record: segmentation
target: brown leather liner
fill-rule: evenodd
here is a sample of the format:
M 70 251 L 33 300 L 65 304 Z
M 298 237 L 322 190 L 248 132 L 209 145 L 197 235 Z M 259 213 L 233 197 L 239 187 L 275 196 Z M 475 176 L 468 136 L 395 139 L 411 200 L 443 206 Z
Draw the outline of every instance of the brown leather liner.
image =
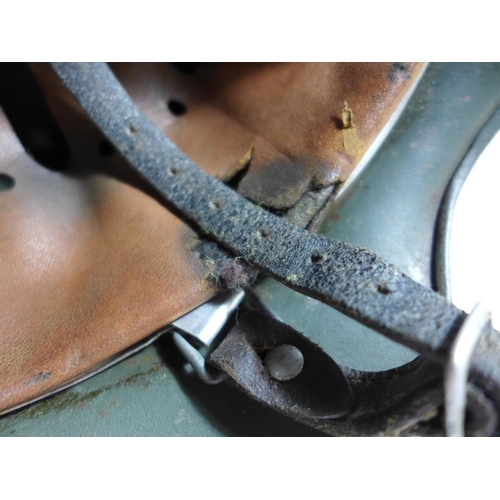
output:
M 132 186 L 98 173 L 77 177 L 48 170 L 34 163 L 21 148 L 2 114 L 0 121 L 0 138 L 2 146 L 2 171 L 15 179 L 15 188 L 0 193 L 0 294 L 2 306 L 0 321 L 1 352 L 0 361 L 0 409 L 4 410 L 55 387 L 133 344 L 209 298 L 214 290 L 203 288 L 206 269 L 193 253 L 186 251 L 187 242 L 181 230 L 183 223 L 153 199 Z
M 0 114 L 0 171 L 16 180 L 13 189 L 0 192 L 0 387 L 0 412 L 53 389 L 129 347 L 211 297 L 216 292 L 208 276 L 210 270 L 193 250 L 198 242 L 196 236 L 183 222 L 164 207 L 156 194 L 138 178 L 117 152 L 106 157 L 98 152 L 103 138 L 54 76 L 44 65 L 33 66 L 53 114 L 69 142 L 72 160 L 64 172 L 52 171 L 37 164 L 22 148 L 4 115 Z M 309 189 L 345 180 L 424 66 L 417 64 L 318 64 L 202 65 L 190 76 L 167 64 L 137 65 L 113 65 L 114 70 L 142 109 L 185 153 L 213 175 L 225 177 L 246 159 L 251 159 L 248 171 L 239 185 L 239 191 L 257 202 L 273 208 L 291 207 Z M 171 102 L 184 105 L 187 111 L 183 115 Z
M 239 185 L 239 193 L 259 204 L 276 209 L 286 209 L 296 203 L 307 190 L 345 181 L 424 68 L 424 63 L 201 63 L 191 74 L 184 74 L 172 65 L 148 64 L 146 71 L 133 64 L 111 65 L 114 71 L 137 103 L 185 154 L 206 170 L 217 164 L 224 170 L 230 170 L 253 145 L 252 160 L 247 174 Z M 185 107 L 185 113 L 178 117 L 168 112 L 169 102 L 180 103 Z

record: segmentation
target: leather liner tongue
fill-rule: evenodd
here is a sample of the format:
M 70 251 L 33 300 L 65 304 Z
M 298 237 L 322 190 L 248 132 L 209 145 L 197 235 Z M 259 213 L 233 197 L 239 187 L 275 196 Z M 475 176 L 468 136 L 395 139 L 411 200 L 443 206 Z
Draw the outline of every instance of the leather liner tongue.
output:
M 293 418 L 308 418 L 323 419 L 336 418 L 348 414 L 352 406 L 352 394 L 349 382 L 338 365 L 316 345 L 292 328 L 264 314 L 253 311 L 239 314 L 238 323 L 224 339 L 210 357 L 210 361 L 226 373 L 252 397 Z M 303 370 L 291 380 L 280 381 L 272 378 L 264 362 L 265 355 L 282 344 L 297 347 L 304 357 Z

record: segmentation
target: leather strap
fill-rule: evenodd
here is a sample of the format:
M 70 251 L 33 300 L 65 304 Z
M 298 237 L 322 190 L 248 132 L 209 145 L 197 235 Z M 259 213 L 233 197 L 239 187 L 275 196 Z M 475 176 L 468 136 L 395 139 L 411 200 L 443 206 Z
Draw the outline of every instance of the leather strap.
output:
M 377 372 L 368 372 L 339 367 L 317 346 L 288 325 L 259 312 L 246 310 L 238 315 L 238 322 L 224 338 L 221 343 L 210 356 L 210 362 L 228 375 L 235 384 L 250 397 L 293 419 L 333 436 L 404 436 L 421 435 L 443 436 L 443 430 L 440 420 L 440 413 L 443 403 L 442 368 L 421 357 L 396 369 Z M 304 357 L 304 368 L 294 380 L 279 381 L 271 377 L 264 360 L 268 352 L 282 344 L 289 344 L 299 348 Z M 469 406 L 467 436 L 478 436 L 491 435 L 497 426 L 497 415 L 492 403 L 479 392 L 471 388 L 468 394 Z
M 222 183 L 205 173 L 179 151 L 136 107 L 105 64 L 95 63 L 54 63 L 54 68 L 67 87 L 94 121 L 130 162 L 164 197 L 172 207 L 199 229 L 259 270 L 281 281 L 291 288 L 326 303 L 379 332 L 438 361 L 445 361 L 450 345 L 466 315 L 435 292 L 415 282 L 372 252 L 341 241 L 330 240 L 303 230 L 247 201 Z M 483 335 L 471 361 L 471 373 L 475 382 L 494 402 L 498 411 L 500 407 L 500 366 L 497 360 L 500 352 L 500 338 L 498 332 L 492 329 Z

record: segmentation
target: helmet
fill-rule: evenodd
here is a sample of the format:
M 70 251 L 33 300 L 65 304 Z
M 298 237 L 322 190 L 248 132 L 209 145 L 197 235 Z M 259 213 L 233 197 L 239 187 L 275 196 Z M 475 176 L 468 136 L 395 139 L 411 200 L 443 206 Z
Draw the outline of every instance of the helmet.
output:
M 494 434 L 497 427 L 497 399 L 494 348 L 498 336 L 481 307 L 468 317 L 431 289 L 447 292 L 446 230 L 460 173 L 478 156 L 496 126 L 498 65 L 391 63 L 249 64 L 152 64 L 92 65 L 36 65 L 10 68 L 2 88 L 4 150 L 8 152 L 3 169 L 4 200 L 3 279 L 8 304 L 1 336 L 8 347 L 0 361 L 3 413 L 59 393 L 0 419 L 0 432 L 38 434 L 43 419 L 45 432 L 63 434 L 202 435 L 440 435 L 456 426 L 461 433 L 464 408 L 451 412 L 443 427 L 443 364 L 447 388 L 459 379 L 449 354 L 463 348 L 467 330 L 483 336 L 470 361 L 468 435 Z M 10 102 L 9 78 L 22 82 L 36 103 L 36 113 L 22 112 L 26 102 Z M 464 388 L 444 391 L 447 409 L 466 393 Z

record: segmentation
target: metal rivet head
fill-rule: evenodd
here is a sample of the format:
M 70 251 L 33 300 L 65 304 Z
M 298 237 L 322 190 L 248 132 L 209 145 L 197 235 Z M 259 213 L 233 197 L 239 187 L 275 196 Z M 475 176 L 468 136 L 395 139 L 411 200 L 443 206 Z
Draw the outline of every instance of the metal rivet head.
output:
M 291 380 L 300 374 L 303 368 L 304 362 L 303 356 L 299 349 L 289 344 L 283 344 L 267 352 L 265 360 L 265 364 L 271 375 L 274 379 L 281 381 Z

